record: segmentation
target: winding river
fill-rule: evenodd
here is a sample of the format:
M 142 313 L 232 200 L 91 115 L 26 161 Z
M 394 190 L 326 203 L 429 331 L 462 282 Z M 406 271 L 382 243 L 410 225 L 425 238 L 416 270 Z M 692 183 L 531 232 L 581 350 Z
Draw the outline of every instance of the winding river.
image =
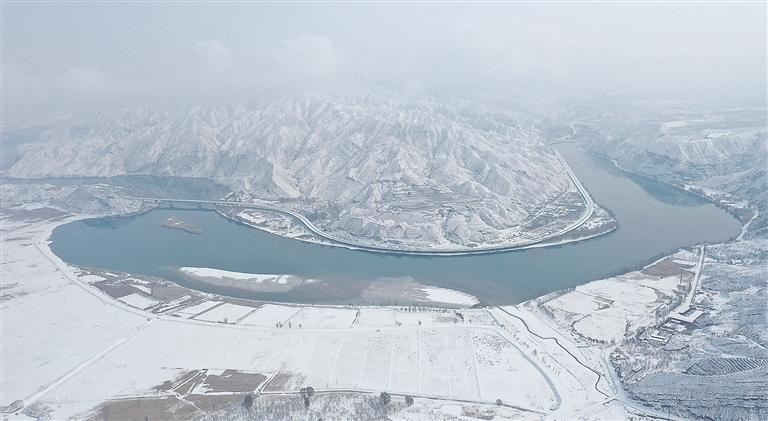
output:
M 394 279 L 412 279 L 419 282 L 463 291 L 475 295 L 486 304 L 514 304 L 561 289 L 631 270 L 682 246 L 725 241 L 739 234 L 740 224 L 734 217 L 705 200 L 677 188 L 623 172 L 607 161 L 582 152 L 573 145 L 564 144 L 557 147 L 596 202 L 612 210 L 620 225 L 614 232 L 588 240 L 556 246 L 480 255 L 438 256 L 420 256 L 380 253 L 313 244 L 276 236 L 231 221 L 211 211 L 154 210 L 141 215 L 125 218 L 106 218 L 73 222 L 57 228 L 52 235 L 51 249 L 65 261 L 77 265 L 161 277 L 195 289 L 245 298 L 310 303 L 355 303 L 362 286 L 374 282 L 390 282 Z M 183 277 L 177 269 L 183 266 L 207 267 L 239 272 L 289 274 L 327 281 L 328 286 L 269 293 L 227 289 L 203 284 Z M 203 228 L 201 235 L 160 228 L 161 222 L 172 215 Z

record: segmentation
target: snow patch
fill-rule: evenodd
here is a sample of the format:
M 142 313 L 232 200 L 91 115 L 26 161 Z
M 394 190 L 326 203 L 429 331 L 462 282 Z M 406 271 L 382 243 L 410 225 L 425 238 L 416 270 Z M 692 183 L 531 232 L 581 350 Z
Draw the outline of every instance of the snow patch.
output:
M 449 289 L 429 286 L 420 288 L 426 295 L 427 300 L 431 302 L 435 302 L 470 306 L 480 303 L 478 299 L 472 295 L 458 291 Z
M 141 309 L 146 309 L 158 304 L 158 301 L 151 298 L 145 296 L 139 293 L 134 293 L 117 299 L 133 307 Z
M 275 278 L 280 275 L 260 274 L 237 272 L 211 268 L 185 267 L 181 267 L 179 270 L 186 275 L 209 278 L 247 280 L 260 282 L 266 280 Z

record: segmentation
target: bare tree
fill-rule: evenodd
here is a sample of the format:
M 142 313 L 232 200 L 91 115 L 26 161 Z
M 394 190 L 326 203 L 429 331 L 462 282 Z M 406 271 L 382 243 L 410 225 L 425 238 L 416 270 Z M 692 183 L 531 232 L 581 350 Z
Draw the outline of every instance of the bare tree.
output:
M 301 388 L 300 390 L 300 394 L 302 397 L 305 407 L 309 407 L 310 405 L 310 398 L 314 395 L 315 391 L 313 387 L 309 386 Z
M 380 401 L 382 405 L 388 405 L 391 401 L 391 396 L 386 392 L 381 392 L 380 397 Z
M 242 404 L 245 409 L 249 410 L 252 408 L 254 401 L 254 394 L 250 393 L 246 395 L 245 396 Z

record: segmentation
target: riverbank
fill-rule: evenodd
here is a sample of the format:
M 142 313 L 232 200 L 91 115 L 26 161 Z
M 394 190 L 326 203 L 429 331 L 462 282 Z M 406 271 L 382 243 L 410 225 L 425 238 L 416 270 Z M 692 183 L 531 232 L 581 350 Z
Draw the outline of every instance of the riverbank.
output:
M 299 212 L 274 205 L 260 205 L 256 203 L 246 203 L 219 201 L 199 201 L 199 204 L 213 205 L 217 212 L 223 216 L 252 227 L 274 234 L 307 242 L 364 251 L 399 254 L 433 256 L 489 254 L 534 248 L 555 246 L 588 239 L 612 232 L 618 226 L 610 211 L 597 205 L 587 190 L 570 167 L 559 151 L 554 151 L 569 178 L 571 186 L 569 191 L 563 192 L 564 196 L 571 190 L 580 197 L 584 211 L 563 228 L 550 232 L 548 228 L 553 221 L 538 222 L 536 227 L 516 234 L 511 241 L 509 237 L 503 245 L 482 245 L 474 244 L 470 247 L 461 246 L 454 243 L 436 243 L 424 248 L 409 247 L 402 241 L 397 242 L 363 238 L 352 240 L 330 233 L 319 228 Z M 573 218 L 571 205 L 561 206 L 557 217 L 567 220 Z M 182 200 L 179 202 L 192 203 L 197 202 L 192 200 Z M 163 201 L 159 199 L 144 199 L 154 202 Z M 542 217 L 538 215 L 532 217 L 534 221 Z
M 458 311 L 441 308 L 368 306 L 294 306 L 259 303 L 201 294 L 162 280 L 107 271 L 94 272 L 72 267 L 51 253 L 46 240 L 61 221 L 25 224 L 4 220 L 5 238 L 5 256 L 14 264 L 4 268 L 4 279 L 15 279 L 15 284 L 4 284 L 3 327 L 10 340 L 3 342 L 4 367 L 3 390 L 14 392 L 3 396 L 4 411 L 56 418 L 83 417 L 102 408 L 99 403 L 134 400 L 134 405 L 153 405 L 151 399 L 200 401 L 216 399 L 242 399 L 242 387 L 219 380 L 217 388 L 209 387 L 223 369 L 240 376 L 262 376 L 249 390 L 289 396 L 304 385 L 313 385 L 318 391 L 368 393 L 378 390 L 415 397 L 418 407 L 429 401 L 444 405 L 486 406 L 491 409 L 495 399 L 503 399 L 504 406 L 496 411 L 536 416 L 554 406 L 556 393 L 536 369 L 537 362 L 527 360 L 504 336 L 484 310 L 467 309 Z M 508 378 L 498 364 L 511 364 L 526 384 Z M 86 324 L 89 328 L 88 343 L 73 340 Z M 187 388 L 180 388 L 189 373 L 198 373 Z
M 749 227 L 757 218 L 760 214 L 759 210 L 750 202 L 726 192 L 711 189 L 701 186 L 693 184 L 679 184 L 657 179 L 633 170 L 621 166 L 618 161 L 607 156 L 593 151 L 584 151 L 587 153 L 598 158 L 609 162 L 619 170 L 638 178 L 647 180 L 656 183 L 663 183 L 669 186 L 691 194 L 713 204 L 723 210 L 727 212 L 740 221 L 742 225 L 741 231 L 739 235 L 733 239 L 739 240 L 743 239 Z
M 382 253 L 421 256 L 463 256 L 500 253 L 538 248 L 551 247 L 592 239 L 611 232 L 618 228 L 618 222 L 610 216 L 610 212 L 600 207 L 593 215 L 599 215 L 583 221 L 578 226 L 545 239 L 534 240 L 517 245 L 456 250 L 422 249 L 409 249 L 389 247 L 374 247 L 348 242 L 326 234 L 318 234 L 319 230 L 309 230 L 307 225 L 300 219 L 294 219 L 280 211 L 255 208 L 243 211 L 241 207 L 227 209 L 227 206 L 217 206 L 215 210 L 222 216 L 231 220 L 268 233 L 300 241 L 354 250 Z
M 688 193 L 661 183 L 644 182 L 640 184 L 608 163 L 572 149 L 567 157 L 597 200 L 614 210 L 613 218 L 597 210 L 592 217 L 620 221 L 608 234 L 593 237 L 589 240 L 513 251 L 470 255 L 430 256 L 369 252 L 340 247 L 331 247 L 299 241 L 304 232 L 289 224 L 294 219 L 286 215 L 276 222 L 269 215 L 251 214 L 250 222 L 272 232 L 290 230 L 292 239 L 233 223 L 213 212 L 185 211 L 184 220 L 205 228 L 205 233 L 193 238 L 155 229 L 162 219 L 175 215 L 175 210 L 160 209 L 129 219 L 109 223 L 110 230 L 104 230 L 99 220 L 67 225 L 55 230 L 53 247 L 65 260 L 80 265 L 149 274 L 184 284 L 189 281 L 176 272 L 177 267 L 190 266 L 260 274 L 291 274 L 304 279 L 317 279 L 328 283 L 329 288 L 300 294 L 298 290 L 280 295 L 237 294 L 241 298 L 259 299 L 273 301 L 346 304 L 351 303 L 366 304 L 361 295 L 365 284 L 409 277 L 417 283 L 461 291 L 477 297 L 481 302 L 502 305 L 518 303 L 547 293 L 632 270 L 683 246 L 700 243 L 716 243 L 738 236 L 741 227 L 737 220 L 710 203 Z M 602 232 L 603 224 L 583 224 L 580 233 L 591 236 Z M 207 287 L 208 292 L 223 293 Z M 123 259 L 126 253 L 134 258 Z
M 565 292 L 517 306 L 453 309 L 418 306 L 322 306 L 263 303 L 199 293 L 160 279 L 110 271 L 85 270 L 67 265 L 47 249 L 47 239 L 55 227 L 72 219 L 47 222 L 4 222 L 6 256 L 15 263 L 4 274 L 19 282 L 4 289 L 3 312 L 6 332 L 26 328 L 24 343 L 15 338 L 12 346 L 32 350 L 32 354 L 3 352 L 11 369 L 3 378 L 4 390 L 29 391 L 17 408 L 28 413 L 47 413 L 56 418 L 97 413 L 120 402 L 131 408 L 160 405 L 175 414 L 172 403 L 188 401 L 239 405 L 243 395 L 241 383 L 217 379 L 225 369 L 232 379 L 255 379 L 246 389 L 289 398 L 300 388 L 309 385 L 324 393 L 346 392 L 377 395 L 380 391 L 415 397 L 417 409 L 445 411 L 450 407 L 468 411 L 478 408 L 523 419 L 586 417 L 597 419 L 622 419 L 628 412 L 653 416 L 654 411 L 619 404 L 625 400 L 608 368 L 593 350 L 585 350 L 566 328 L 558 327 L 563 318 L 537 313 L 537 308 L 555 308 L 575 314 L 586 310 L 589 316 L 575 325 L 580 335 L 619 335 L 616 311 L 631 311 L 642 326 L 655 323 L 649 312 L 667 296 L 642 293 L 649 287 L 662 291 L 675 291 L 680 279 L 665 259 L 639 273 L 587 284 L 573 292 Z M 95 316 L 100 323 L 91 327 L 91 345 L 77 344 L 76 353 L 67 344 L 82 324 L 92 324 Z M 689 266 L 697 257 L 687 253 L 670 256 L 672 264 Z M 576 292 L 604 307 L 593 311 L 587 301 L 567 298 Z M 43 366 L 31 367 L 38 353 L 51 362 Z M 17 323 L 29 314 L 36 314 L 35 322 Z M 597 336 L 598 350 L 611 343 Z M 205 275 L 251 276 L 202 271 Z M 599 304 L 603 300 L 615 302 L 609 307 Z M 492 403 L 501 398 L 502 408 Z M 335 363 L 344 357 L 345 365 Z
M 567 418 L 622 419 L 626 412 L 655 415 L 624 395 L 609 361 L 593 350 L 603 350 L 610 342 L 597 342 L 597 347 L 584 349 L 578 338 L 546 317 L 512 306 L 456 310 L 419 306 L 321 306 L 262 303 L 200 293 L 161 279 L 131 276 L 109 269 L 100 274 L 82 272 L 51 253 L 47 240 L 55 228 L 78 219 L 59 216 L 53 221 L 3 221 L 5 259 L 3 289 L 3 328 L 12 340 L 3 343 L 4 362 L 3 390 L 13 390 L 16 395 L 4 395 L 0 405 L 11 406 L 19 398 L 16 409 L 59 418 L 98 413 L 104 405 L 123 401 L 134 408 L 161 405 L 189 408 L 183 402 L 239 402 L 244 394 L 236 385 L 209 388 L 226 369 L 238 376 L 265 377 L 255 389 L 288 398 L 308 384 L 332 394 L 350 390 L 367 395 L 387 391 L 415 397 L 417 408 L 432 401 L 439 411 L 489 409 L 500 418 L 506 414 L 518 419 Z M 579 335 L 619 334 L 620 311 L 633 310 L 632 293 L 617 288 L 629 280 L 619 278 L 596 284 L 601 292 L 622 300 L 578 324 Z M 558 307 L 578 315 L 587 307 L 560 301 Z M 580 262 L 546 258 L 575 271 Z M 71 340 L 88 328 L 88 342 Z M 518 384 L 535 384 L 535 391 L 514 389 Z M 643 306 L 652 305 L 649 294 L 639 293 Z M 193 236 L 166 231 L 186 242 Z M 635 320 L 651 323 L 644 311 Z M 121 224 L 102 232 L 119 232 Z M 502 399 L 503 408 L 493 405 L 494 399 Z M 266 253 L 270 247 L 248 249 Z M 403 266 L 405 256 L 392 261 Z M 147 225 L 158 231 L 154 219 Z M 514 260 L 512 252 L 503 259 Z M 152 211 L 133 220 L 153 215 Z M 636 242 L 635 252 L 643 247 Z

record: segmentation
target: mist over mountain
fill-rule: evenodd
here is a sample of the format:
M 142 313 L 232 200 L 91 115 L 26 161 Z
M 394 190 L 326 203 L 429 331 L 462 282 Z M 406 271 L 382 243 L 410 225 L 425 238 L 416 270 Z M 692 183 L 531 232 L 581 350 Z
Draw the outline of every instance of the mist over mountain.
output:
M 86 113 L 42 130 L 39 141 L 19 148 L 19 158 L 8 170 L 10 176 L 24 178 L 75 176 L 107 177 L 124 175 L 180 176 L 209 178 L 229 187 L 239 200 L 288 200 L 336 215 L 321 224 L 371 237 L 416 237 L 431 243 L 445 242 L 447 237 L 463 245 L 471 238 L 482 242 L 483 232 L 520 228 L 533 210 L 549 204 L 570 188 L 569 177 L 538 129 L 529 124 L 533 117 L 517 112 L 505 112 L 465 100 L 413 99 L 393 95 L 373 94 L 365 96 L 316 94 L 291 97 L 259 108 L 220 105 L 196 107 L 183 112 L 131 109 L 116 113 Z
M 194 103 L 272 101 L 313 91 L 330 92 L 381 85 L 419 93 L 439 87 L 461 85 L 541 99 L 558 98 L 590 91 L 608 92 L 623 91 L 654 97 L 724 97 L 755 96 L 765 101 L 766 42 L 763 4 L 682 3 L 544 4 L 416 4 L 405 6 L 387 3 L 349 6 L 326 4 L 228 4 L 223 6 L 170 4 L 61 4 L 15 3 L 6 5 L 1 28 L 4 40 L 2 83 L 5 127 L 83 110 L 116 107 L 172 106 Z

